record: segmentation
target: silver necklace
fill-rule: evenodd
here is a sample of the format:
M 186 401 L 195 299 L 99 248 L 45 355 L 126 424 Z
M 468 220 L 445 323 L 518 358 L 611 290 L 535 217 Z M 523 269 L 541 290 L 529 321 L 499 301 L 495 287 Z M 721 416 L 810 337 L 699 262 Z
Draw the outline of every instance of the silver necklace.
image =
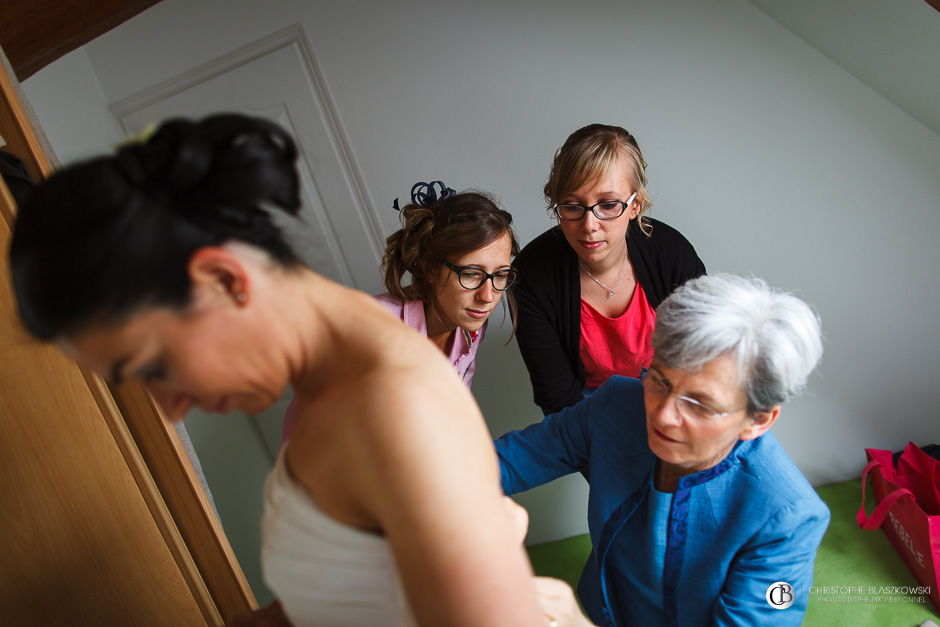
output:
M 578 261 L 582 270 L 588 275 L 590 279 L 603 288 L 608 292 L 608 297 L 612 297 L 616 295 L 615 287 L 618 286 L 623 276 L 626 266 L 627 256 L 625 255 L 621 268 L 613 287 L 609 286 L 602 282 L 593 275 L 582 262 Z

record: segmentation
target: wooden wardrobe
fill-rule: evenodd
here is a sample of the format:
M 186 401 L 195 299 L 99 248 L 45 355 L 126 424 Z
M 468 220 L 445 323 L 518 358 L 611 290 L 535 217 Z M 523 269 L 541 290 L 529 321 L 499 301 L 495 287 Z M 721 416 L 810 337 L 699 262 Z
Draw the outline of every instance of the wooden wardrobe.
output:
M 19 326 L 10 287 L 8 249 L 16 209 L 8 188 L 0 180 L 0 624 L 20 626 L 93 625 L 220 625 L 255 606 L 255 601 L 217 519 L 175 435 L 142 387 L 129 385 L 111 389 L 102 379 L 81 370 L 54 347 L 33 342 Z M 4 57 L 0 73 L 0 133 L 2 149 L 18 156 L 36 180 L 50 174 L 55 164 Z

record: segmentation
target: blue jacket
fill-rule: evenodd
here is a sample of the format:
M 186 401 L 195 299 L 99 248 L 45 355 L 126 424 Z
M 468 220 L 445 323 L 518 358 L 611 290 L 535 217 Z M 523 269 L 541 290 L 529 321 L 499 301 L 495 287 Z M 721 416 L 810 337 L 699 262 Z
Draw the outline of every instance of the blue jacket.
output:
M 815 554 L 829 521 L 829 511 L 771 433 L 752 441 L 739 441 L 730 454 L 716 466 L 680 479 L 669 515 L 663 582 L 664 621 L 668 625 L 799 625 L 806 610 Z M 523 491 L 573 472 L 582 472 L 590 483 L 588 521 L 593 547 L 578 585 L 578 595 L 590 618 L 599 625 L 630 625 L 630 600 L 616 595 L 624 583 L 611 581 L 611 573 L 629 568 L 630 548 L 644 541 L 645 518 L 633 514 L 645 507 L 656 459 L 648 447 L 642 389 L 638 380 L 614 376 L 591 396 L 524 429 L 508 433 L 496 440 L 503 490 L 508 494 Z M 787 609 L 775 609 L 767 598 L 778 604 L 791 598 L 795 602 Z M 774 585 L 779 581 L 792 585 L 792 590 Z

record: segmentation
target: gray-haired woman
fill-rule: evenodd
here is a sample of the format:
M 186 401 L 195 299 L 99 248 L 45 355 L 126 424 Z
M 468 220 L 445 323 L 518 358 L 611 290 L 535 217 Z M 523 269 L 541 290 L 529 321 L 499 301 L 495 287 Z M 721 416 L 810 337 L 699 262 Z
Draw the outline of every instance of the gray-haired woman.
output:
M 828 524 L 829 512 L 769 430 L 779 416 L 781 404 L 800 390 L 822 353 L 818 319 L 806 304 L 793 296 L 770 289 L 763 281 L 715 274 L 692 279 L 659 305 L 653 339 L 654 359 L 641 380 L 614 377 L 590 397 L 523 430 L 509 433 L 497 440 L 503 488 L 509 495 L 580 470 L 590 481 L 588 520 L 593 547 L 577 592 L 591 620 L 604 625 L 799 624 L 805 611 L 816 549 Z

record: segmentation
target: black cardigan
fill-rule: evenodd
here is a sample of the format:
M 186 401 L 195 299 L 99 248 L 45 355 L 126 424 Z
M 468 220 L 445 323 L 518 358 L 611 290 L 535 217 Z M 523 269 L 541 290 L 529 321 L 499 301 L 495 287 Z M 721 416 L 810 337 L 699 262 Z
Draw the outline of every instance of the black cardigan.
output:
M 577 255 L 565 239 L 560 227 L 555 226 L 531 241 L 516 258 L 513 265 L 519 269 L 519 279 L 512 288 L 517 304 L 517 340 L 532 381 L 535 402 L 547 415 L 582 400 L 585 376 L 580 357 L 580 278 Z M 643 288 L 650 304 L 654 309 L 677 287 L 689 279 L 705 274 L 705 267 L 692 246 L 681 233 L 664 223 L 652 219 L 653 231 L 649 237 L 642 233 L 634 220 L 627 230 L 628 255 L 639 283 Z

